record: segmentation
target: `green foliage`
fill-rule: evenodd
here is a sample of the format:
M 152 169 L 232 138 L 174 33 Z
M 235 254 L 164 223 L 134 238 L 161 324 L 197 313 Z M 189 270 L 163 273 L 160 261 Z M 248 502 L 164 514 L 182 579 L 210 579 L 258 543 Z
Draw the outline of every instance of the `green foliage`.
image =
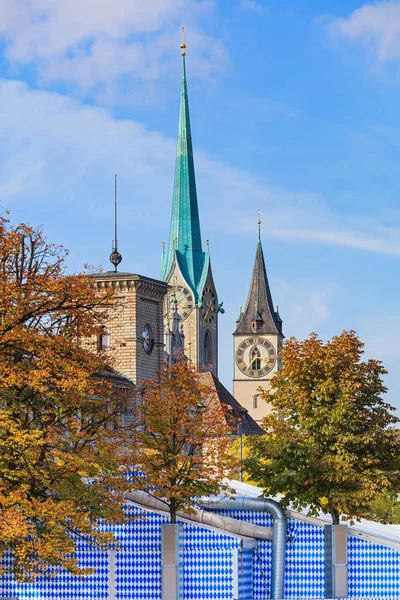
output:
M 371 502 L 371 515 L 373 520 L 388 524 L 400 524 L 400 501 L 397 493 L 390 493 Z
M 234 458 L 238 461 L 238 468 L 232 472 L 231 478 L 235 480 L 240 480 L 240 466 L 242 467 L 242 481 L 249 484 L 253 485 L 257 485 L 257 483 L 251 479 L 251 476 L 245 467 L 247 459 L 249 459 L 251 455 L 251 447 L 248 436 L 242 436 L 242 441 L 240 439 L 236 439 L 233 443 L 231 447 L 230 452 Z M 241 442 L 242 444 L 242 465 L 240 465 L 240 446 Z
M 260 389 L 260 396 L 272 404 L 272 412 L 264 421 L 263 425 L 268 434 L 251 440 L 252 457 L 245 462 L 252 478 L 260 483 L 268 494 L 284 493 L 283 505 L 291 503 L 296 508 L 308 507 L 312 515 L 321 511 L 330 514 L 334 523 L 338 523 L 340 515 L 359 518 L 372 515 L 371 502 L 397 484 L 399 477 L 400 442 L 396 437 L 394 409 L 380 398 L 387 391 L 381 379 L 386 372 L 379 360 L 362 360 L 363 345 L 353 331 L 343 333 L 325 344 L 314 334 L 303 342 L 293 338 L 286 342 L 282 351 L 282 370 L 273 377 L 272 384 L 275 391 L 272 395 Z

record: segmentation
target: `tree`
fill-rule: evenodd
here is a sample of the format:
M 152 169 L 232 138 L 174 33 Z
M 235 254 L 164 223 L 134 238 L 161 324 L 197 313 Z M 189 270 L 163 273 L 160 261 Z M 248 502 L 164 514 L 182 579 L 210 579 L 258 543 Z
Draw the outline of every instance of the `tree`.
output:
M 394 409 L 380 398 L 387 391 L 381 379 L 386 371 L 379 360 L 363 360 L 363 344 L 351 330 L 335 337 L 325 344 L 314 334 L 303 342 L 292 338 L 284 345 L 281 355 L 283 369 L 272 378 L 273 394 L 260 390 L 260 396 L 272 405 L 272 413 L 263 420 L 267 435 L 251 440 L 253 457 L 246 462 L 253 479 L 261 483 L 268 494 L 284 493 L 283 506 L 291 503 L 296 508 L 308 507 L 312 515 L 320 511 L 330 514 L 334 524 L 338 524 L 340 515 L 359 518 L 371 515 L 370 503 L 373 499 L 392 487 L 399 478 L 400 444 L 393 426 L 399 419 L 392 414 Z
M 170 366 L 165 368 L 159 372 L 159 381 L 144 381 L 140 402 L 137 407 L 136 413 L 137 423 L 142 424 L 135 437 L 135 454 L 138 458 L 137 472 L 133 474 L 135 488 L 143 490 L 164 502 L 169 511 L 171 523 L 176 523 L 176 514 L 178 510 L 190 512 L 195 498 L 205 495 L 216 494 L 222 487 L 222 479 L 228 475 L 234 464 L 234 460 L 229 451 L 231 445 L 230 432 L 223 409 L 209 388 L 201 383 L 201 376 L 182 355 Z
M 113 428 L 127 399 L 125 394 L 113 388 L 99 373 L 112 369 L 104 354 L 78 341 L 96 334 L 113 300 L 110 294 L 99 295 L 87 274 L 65 275 L 65 251 L 60 247 L 47 243 L 41 230 L 35 230 L 23 224 L 13 228 L 6 219 L 0 218 L 0 553 L 12 552 L 14 573 L 21 579 L 32 579 L 56 565 L 61 565 L 74 573 L 82 573 L 73 554 L 76 538 L 83 536 L 102 547 L 108 547 L 113 538 L 99 528 L 99 519 L 115 522 L 122 518 L 124 478 L 119 471 L 122 431 Z
M 371 502 L 371 515 L 373 520 L 388 524 L 400 524 L 400 502 L 398 498 L 399 494 L 393 491 L 387 493 L 383 496 L 380 496 Z

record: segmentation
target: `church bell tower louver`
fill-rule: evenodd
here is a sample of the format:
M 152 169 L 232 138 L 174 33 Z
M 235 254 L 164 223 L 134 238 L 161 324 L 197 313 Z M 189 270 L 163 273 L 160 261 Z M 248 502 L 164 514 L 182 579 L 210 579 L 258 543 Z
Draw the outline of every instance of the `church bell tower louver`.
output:
M 205 252 L 202 247 L 200 224 L 196 186 L 187 87 L 185 58 L 186 46 L 182 38 L 181 50 L 182 58 L 182 77 L 180 111 L 171 220 L 169 241 L 167 252 L 163 243 L 160 279 L 169 284 L 172 288 L 164 303 L 164 325 L 167 336 L 171 330 L 176 306 L 180 319 L 180 325 L 184 340 L 185 353 L 198 370 L 205 369 L 217 376 L 218 370 L 218 312 L 223 312 L 219 305 L 212 274 L 208 242 Z
M 262 221 L 258 220 L 258 239 L 251 281 L 246 304 L 244 311 L 240 311 L 234 336 L 234 352 L 235 358 L 234 369 L 233 394 L 236 400 L 247 410 L 254 420 L 260 423 L 269 411 L 268 406 L 264 401 L 256 396 L 259 387 L 271 390 L 270 380 L 279 367 L 278 355 L 283 341 L 282 322 L 278 309 L 274 310 L 266 269 L 261 240 L 260 227 Z

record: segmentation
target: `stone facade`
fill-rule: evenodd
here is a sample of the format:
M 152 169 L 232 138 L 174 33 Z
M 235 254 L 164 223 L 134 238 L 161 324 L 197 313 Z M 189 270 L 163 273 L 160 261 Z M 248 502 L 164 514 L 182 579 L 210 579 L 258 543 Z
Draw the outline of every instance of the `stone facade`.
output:
M 172 328 L 173 306 L 174 294 L 178 299 L 178 312 L 181 318 L 181 325 L 184 335 L 184 348 L 186 356 L 192 361 L 197 370 L 211 371 L 216 377 L 218 373 L 218 299 L 210 269 L 203 289 L 213 290 L 214 294 L 213 305 L 214 311 L 210 308 L 206 318 L 206 308 L 203 304 L 201 296 L 196 306 L 192 289 L 186 282 L 177 264 L 175 264 L 168 281 L 171 289 L 164 303 L 164 312 L 165 334 Z M 182 288 L 188 291 L 189 295 L 182 294 Z M 188 312 L 187 305 L 191 306 L 190 313 L 186 316 Z
M 116 292 L 116 303 L 115 310 L 110 311 L 110 317 L 108 322 L 103 324 L 106 329 L 107 338 L 105 351 L 111 354 L 116 371 L 128 378 L 136 385 L 146 379 L 155 378 L 164 357 L 163 312 L 163 302 L 169 286 L 163 282 L 143 276 L 130 273 L 106 272 L 93 275 L 96 287 L 100 290 L 111 288 Z M 146 326 L 152 337 L 151 344 L 151 351 L 146 353 L 144 344 L 143 331 Z

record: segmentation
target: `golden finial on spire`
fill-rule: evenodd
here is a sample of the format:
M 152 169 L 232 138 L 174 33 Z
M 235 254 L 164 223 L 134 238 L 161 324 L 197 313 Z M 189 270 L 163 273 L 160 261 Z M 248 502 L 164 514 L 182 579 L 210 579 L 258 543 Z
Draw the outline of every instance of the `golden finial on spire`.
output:
M 182 57 L 186 55 L 185 48 L 186 50 L 186 45 L 184 41 L 184 27 L 182 24 L 182 42 L 180 46 L 181 50 Z
M 261 209 L 258 209 L 258 217 L 259 217 L 257 222 L 258 226 L 258 231 L 259 237 L 260 239 L 260 232 L 261 224 L 262 222 L 260 216 L 261 218 Z

